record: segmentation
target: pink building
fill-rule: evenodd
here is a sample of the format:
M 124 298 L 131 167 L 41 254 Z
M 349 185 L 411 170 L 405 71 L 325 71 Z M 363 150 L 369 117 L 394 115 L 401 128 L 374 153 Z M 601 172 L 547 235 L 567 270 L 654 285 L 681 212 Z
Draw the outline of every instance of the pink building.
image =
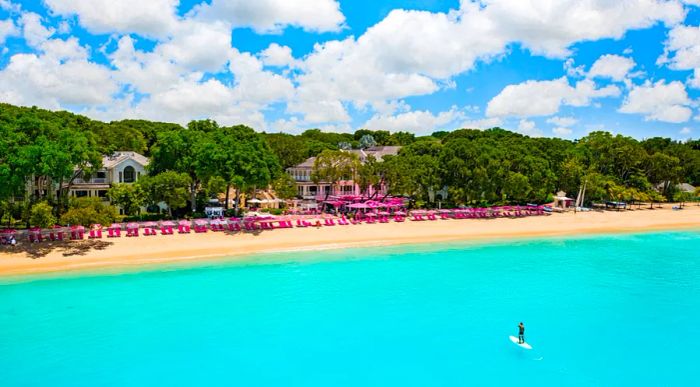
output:
M 308 200 L 323 200 L 327 193 L 332 196 L 351 195 L 358 195 L 362 194 L 359 185 L 352 180 L 340 181 L 332 188 L 330 183 L 324 182 L 315 183 L 310 179 L 316 157 L 311 157 L 300 164 L 289 168 L 285 171 L 296 181 L 299 196 L 303 199 Z M 346 151 L 357 154 L 359 159 L 363 163 L 367 160 L 369 156 L 373 156 L 377 160 L 382 160 L 385 156 L 398 154 L 401 146 L 379 146 L 371 148 Z M 379 191 L 380 195 L 386 194 L 386 187 L 381 187 Z M 375 193 L 371 187 L 366 194 L 371 195 Z

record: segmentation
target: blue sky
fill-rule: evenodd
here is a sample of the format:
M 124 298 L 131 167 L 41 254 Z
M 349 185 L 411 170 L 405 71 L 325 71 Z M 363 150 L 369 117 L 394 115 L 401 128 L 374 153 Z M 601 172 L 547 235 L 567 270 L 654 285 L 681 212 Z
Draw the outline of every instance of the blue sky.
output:
M 0 0 L 0 101 L 20 105 L 69 110 L 103 120 L 138 118 L 184 123 L 192 119 L 213 118 L 223 124 L 248 124 L 259 130 L 297 133 L 315 127 L 340 132 L 362 128 L 410 131 L 419 134 L 464 127 L 483 128 L 498 126 L 530 135 L 578 138 L 593 130 L 606 130 L 642 138 L 661 135 L 678 139 L 699 138 L 700 37 L 698 0 L 624 0 L 615 2 L 524 0 L 439 1 L 433 0 L 259 0 L 254 2 L 243 0 L 54 0 L 34 1 Z

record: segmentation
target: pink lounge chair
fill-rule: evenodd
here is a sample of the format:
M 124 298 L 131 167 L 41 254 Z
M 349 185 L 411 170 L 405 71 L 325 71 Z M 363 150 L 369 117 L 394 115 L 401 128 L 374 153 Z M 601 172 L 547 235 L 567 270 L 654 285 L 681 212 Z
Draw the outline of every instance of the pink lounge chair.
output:
M 129 237 L 135 237 L 139 236 L 139 226 L 136 224 L 131 225 L 127 224 L 126 227 L 126 236 Z
M 28 235 L 28 239 L 30 243 L 37 243 L 42 241 L 43 239 L 40 228 L 32 228 L 31 230 L 30 228 Z
M 91 239 L 101 239 L 102 237 L 102 230 L 101 225 L 96 225 L 94 226 L 99 228 L 92 228 L 90 229 L 88 238 Z
M 199 221 L 194 223 L 194 232 L 197 233 L 206 233 L 208 229 L 206 223 L 204 222 Z
M 62 227 L 58 226 L 54 226 L 50 231 L 49 235 L 49 239 L 52 241 L 63 241 L 64 235 L 64 231 Z
M 178 225 L 178 233 L 181 234 L 187 234 L 191 232 L 191 227 L 189 223 L 187 222 L 180 222 Z
M 107 237 L 110 238 L 120 237 L 121 235 L 121 228 L 119 225 L 113 224 L 111 226 L 107 228 Z
M 405 217 L 397 215 L 394 218 L 394 222 L 403 222 L 405 221 Z
M 336 225 L 333 219 L 325 219 L 324 224 L 326 226 L 334 226 Z
M 345 216 L 343 216 L 338 220 L 338 224 L 341 225 L 349 225 L 349 223 Z
M 75 227 L 75 226 L 71 228 L 71 240 L 80 240 L 84 239 L 84 228 L 83 226 L 79 226 Z
M 307 225 L 306 225 L 304 221 L 303 223 L 301 219 L 297 219 L 296 223 L 296 227 L 307 227 Z

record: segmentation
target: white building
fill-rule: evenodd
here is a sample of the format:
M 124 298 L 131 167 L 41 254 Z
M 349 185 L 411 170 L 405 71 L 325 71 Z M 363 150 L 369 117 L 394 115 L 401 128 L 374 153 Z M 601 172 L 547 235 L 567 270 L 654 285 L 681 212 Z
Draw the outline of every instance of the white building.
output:
M 142 176 L 147 174 L 146 169 L 149 162 L 148 158 L 136 152 L 115 152 L 114 154 L 103 157 L 102 164 L 102 168 L 91 176 L 87 177 L 80 175 L 74 180 L 69 191 L 69 196 L 76 197 L 99 197 L 108 200 L 106 196 L 108 190 L 112 184 L 125 183 L 135 183 Z

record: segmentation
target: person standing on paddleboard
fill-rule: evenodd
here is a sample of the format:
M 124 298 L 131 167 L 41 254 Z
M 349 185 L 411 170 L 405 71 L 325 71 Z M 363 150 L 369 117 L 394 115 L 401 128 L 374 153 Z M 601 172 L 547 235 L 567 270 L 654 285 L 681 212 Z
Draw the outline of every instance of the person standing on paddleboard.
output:
M 524 334 L 525 328 L 523 323 L 521 321 L 518 326 L 519 330 L 518 340 L 518 344 L 522 344 L 525 342 L 524 338 Z

